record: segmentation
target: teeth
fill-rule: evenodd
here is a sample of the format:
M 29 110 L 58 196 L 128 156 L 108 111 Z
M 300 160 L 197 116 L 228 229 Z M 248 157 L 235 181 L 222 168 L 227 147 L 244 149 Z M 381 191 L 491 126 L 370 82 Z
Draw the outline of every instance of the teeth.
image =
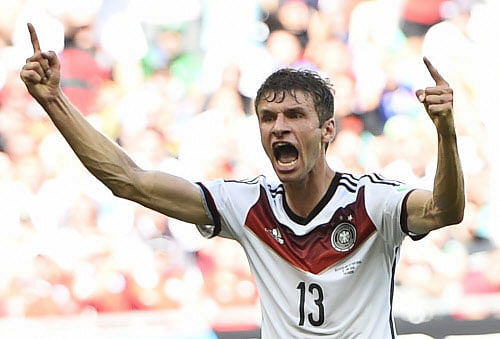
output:
M 293 160 L 293 161 L 288 163 L 284 163 L 278 160 L 277 159 L 277 163 L 281 166 L 288 167 L 290 167 L 296 164 L 297 163 L 297 159 Z
M 281 146 L 284 146 L 289 144 L 290 143 L 282 142 L 278 142 L 274 144 L 273 147 L 274 148 Z

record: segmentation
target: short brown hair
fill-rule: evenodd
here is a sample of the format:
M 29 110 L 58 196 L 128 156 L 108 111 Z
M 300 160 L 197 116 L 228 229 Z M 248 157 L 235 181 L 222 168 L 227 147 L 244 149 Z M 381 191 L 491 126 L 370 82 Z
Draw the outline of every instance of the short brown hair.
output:
M 255 110 L 258 114 L 257 106 L 262 99 L 272 102 L 276 100 L 280 102 L 284 100 L 286 94 L 290 95 L 296 99 L 296 91 L 299 90 L 311 95 L 319 120 L 321 126 L 329 119 L 333 117 L 334 111 L 334 105 L 333 86 L 327 79 L 323 79 L 318 73 L 307 70 L 297 70 L 289 68 L 285 68 L 277 71 L 272 74 L 266 79 L 257 92 L 255 103 Z

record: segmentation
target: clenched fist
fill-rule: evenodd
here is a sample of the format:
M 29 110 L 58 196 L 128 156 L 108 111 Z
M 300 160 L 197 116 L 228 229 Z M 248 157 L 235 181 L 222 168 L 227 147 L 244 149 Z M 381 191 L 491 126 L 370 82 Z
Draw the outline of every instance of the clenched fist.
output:
M 428 87 L 424 90 L 420 89 L 416 91 L 416 96 L 418 97 L 419 101 L 423 103 L 428 114 L 436 127 L 438 132 L 442 135 L 446 135 L 454 132 L 453 109 L 453 90 L 445 79 L 438 72 L 428 59 L 424 57 L 424 62 L 429 72 L 437 85 L 433 87 Z
M 25 64 L 22 69 L 20 75 L 27 88 L 29 93 L 38 101 L 40 102 L 54 98 L 60 92 L 60 64 L 55 52 L 51 51 L 47 52 L 41 52 L 37 35 L 32 24 L 28 23 L 28 27 L 34 52 L 33 56 L 27 59 Z

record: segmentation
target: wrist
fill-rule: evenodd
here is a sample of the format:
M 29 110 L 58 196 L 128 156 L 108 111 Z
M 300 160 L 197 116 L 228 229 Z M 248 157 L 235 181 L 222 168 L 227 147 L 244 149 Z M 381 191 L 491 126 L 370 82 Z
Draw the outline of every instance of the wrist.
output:
M 457 135 L 455 129 L 451 128 L 451 129 L 442 130 L 438 130 L 437 134 L 438 136 L 438 142 L 446 144 L 452 144 L 456 145 L 457 141 Z
M 35 97 L 35 98 L 42 107 L 46 107 L 58 101 L 64 100 L 64 93 L 63 93 L 61 88 L 59 86 L 57 89 L 52 91 L 48 94 L 44 95 L 45 96 Z
M 447 126 L 447 128 L 443 128 L 437 129 L 437 133 L 439 138 L 442 139 L 452 140 L 456 140 L 457 135 L 456 132 L 455 128 L 452 126 Z
M 448 138 L 456 139 L 456 132 L 453 119 L 448 119 L 444 120 L 445 119 L 441 120 L 434 121 L 437 133 L 440 138 Z

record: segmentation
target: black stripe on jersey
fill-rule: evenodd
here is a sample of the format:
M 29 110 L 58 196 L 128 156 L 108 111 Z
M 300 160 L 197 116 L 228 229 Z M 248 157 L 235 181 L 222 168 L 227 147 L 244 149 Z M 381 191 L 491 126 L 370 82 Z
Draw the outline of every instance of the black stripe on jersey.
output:
M 276 196 L 280 194 L 283 195 L 284 193 L 284 191 L 280 191 L 272 193 L 271 192 L 271 196 L 274 198 L 276 198 Z
M 340 180 L 344 180 L 348 182 L 355 187 L 357 186 L 359 179 L 355 178 L 351 175 L 349 173 L 349 176 L 342 176 Z
M 402 231 L 406 234 L 413 240 L 419 240 L 425 237 L 428 233 L 421 234 L 417 234 L 413 233 L 408 230 L 408 225 L 407 221 L 408 217 L 407 208 L 407 201 L 410 194 L 410 193 L 414 191 L 415 190 L 410 190 L 406 195 L 403 200 L 402 205 L 400 217 L 400 226 Z
M 390 301 L 390 308 L 389 319 L 392 339 L 396 338 L 395 334 L 395 330 L 392 312 L 392 308 L 394 291 L 394 286 L 395 272 L 397 259 L 397 255 L 400 247 L 396 247 L 395 250 L 394 254 L 394 258 L 392 268 L 391 278 Z
M 396 180 L 384 178 L 384 177 L 376 173 L 373 173 L 373 174 L 378 180 L 387 182 L 391 182 L 396 183 L 401 185 L 402 183 L 403 185 L 403 182 Z
M 348 191 L 352 193 L 355 193 L 356 191 L 357 190 L 348 185 L 344 183 L 339 183 L 338 186 L 342 186 L 343 187 Z
M 284 193 L 284 189 L 282 184 L 279 185 L 279 186 L 273 189 L 272 189 L 270 185 L 268 185 L 269 191 L 274 199 L 278 194 L 282 194 Z
M 345 176 L 346 176 L 350 177 L 353 181 L 357 182 L 361 179 L 356 177 L 353 174 L 349 173 L 341 173 Z
M 262 175 L 260 175 L 254 178 L 240 180 L 224 179 L 224 182 L 240 183 L 244 184 L 248 184 L 250 185 L 258 183 L 260 177 L 262 177 Z
M 196 184 L 201 188 L 205 198 L 209 211 L 208 211 L 211 215 L 215 225 L 214 224 L 215 228 L 213 234 L 210 236 L 211 238 L 218 235 L 220 233 L 221 229 L 221 218 L 219 213 L 217 209 L 213 198 L 209 191 L 202 183 L 198 182 Z
M 358 188 L 358 184 L 356 183 L 354 184 L 348 180 L 344 180 L 341 178 L 339 182 L 339 184 L 343 184 L 347 186 L 351 187 L 351 189 L 356 189 L 357 186 Z
M 275 193 L 281 190 L 282 192 L 283 188 L 283 186 L 281 183 L 280 185 L 273 189 L 269 184 L 268 186 L 269 190 L 271 193 Z
M 370 175 L 367 174 L 360 177 L 360 178 L 367 177 L 372 183 L 377 184 L 383 184 L 393 186 L 400 186 L 400 184 L 384 180 L 380 180 L 376 178 L 375 179 Z
M 340 173 L 336 172 L 330 184 L 330 185 L 325 194 L 322 198 L 309 214 L 308 216 L 304 217 L 298 215 L 293 212 L 288 205 L 286 200 L 286 196 L 283 194 L 283 206 L 285 211 L 289 218 L 298 224 L 305 225 L 307 224 L 318 215 L 331 199 L 336 191 L 341 176 Z
M 353 192 L 355 192 L 357 187 L 358 182 L 354 182 L 347 177 L 341 177 L 341 178 L 339 181 L 339 185 L 343 185 L 344 187 L 348 188 L 348 191 Z

